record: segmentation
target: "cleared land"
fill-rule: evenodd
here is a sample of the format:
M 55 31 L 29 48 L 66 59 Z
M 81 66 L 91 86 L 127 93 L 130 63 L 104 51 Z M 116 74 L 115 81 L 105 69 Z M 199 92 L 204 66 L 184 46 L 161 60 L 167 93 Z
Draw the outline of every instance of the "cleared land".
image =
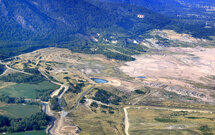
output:
M 136 61 L 128 62 L 125 64 L 128 66 L 124 66 L 120 68 L 129 75 L 133 77 L 144 76 L 145 76 L 149 79 L 155 79 L 158 81 L 162 81 L 162 77 L 163 79 L 168 78 L 165 80 L 171 81 L 171 79 L 188 80 L 190 80 L 204 83 L 204 79 L 203 81 L 202 78 L 210 76 L 215 76 L 215 49 L 213 48 L 207 48 L 209 49 L 203 48 L 168 48 L 165 53 L 160 52 L 160 54 L 155 54 L 139 55 L 134 58 L 138 59 Z
M 193 97 L 201 100 L 207 102 L 214 103 L 214 98 L 210 96 L 214 94 L 214 87 L 215 79 L 214 81 L 215 71 L 215 48 L 184 48 L 178 47 L 176 48 L 168 48 L 161 50 L 156 50 L 150 54 L 140 55 L 136 56 L 136 61 L 128 62 L 120 68 L 122 71 L 130 76 L 137 78 L 140 76 L 145 76 L 147 79 L 138 79 L 142 81 L 142 85 L 146 86 L 158 88 L 163 88 L 167 91 L 176 93 L 181 95 Z

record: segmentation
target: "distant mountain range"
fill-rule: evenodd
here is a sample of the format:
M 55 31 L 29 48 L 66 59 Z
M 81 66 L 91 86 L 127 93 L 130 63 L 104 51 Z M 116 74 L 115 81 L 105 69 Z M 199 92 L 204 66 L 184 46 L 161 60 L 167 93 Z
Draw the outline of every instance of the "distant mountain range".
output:
M 172 16 L 172 17 L 176 15 L 181 15 L 185 16 L 187 14 L 207 14 L 207 16 L 214 17 L 214 16 L 215 15 L 210 12 L 207 13 L 205 9 L 206 8 L 215 7 L 215 0 L 96 0 L 99 1 L 115 3 L 124 3 L 141 6 L 147 7 L 148 9 L 167 15 Z
M 19 54 L 24 52 L 28 52 L 36 49 L 50 46 L 65 47 L 77 52 L 92 53 L 104 53 L 104 47 L 100 47 L 101 42 L 96 42 L 92 40 L 99 32 L 104 37 L 108 37 L 113 36 L 120 41 L 122 48 L 131 48 L 135 51 L 136 48 L 130 46 L 126 38 L 131 38 L 143 34 L 148 31 L 154 29 L 172 29 L 178 32 L 192 33 L 194 36 L 206 38 L 211 35 L 215 34 L 214 28 L 209 29 L 205 29 L 205 20 L 186 18 L 180 19 L 171 17 L 164 13 L 168 11 L 163 9 L 165 7 L 174 7 L 173 5 L 178 8 L 185 6 L 173 0 L 166 0 L 165 2 L 161 0 L 156 1 L 154 0 L 117 0 L 115 1 L 109 0 L 36 0 L 0 0 L 0 57 L 4 58 Z M 114 59 L 122 53 L 117 54 L 109 51 L 105 55 L 112 53 Z M 139 18 L 138 15 L 143 15 L 145 18 Z M 138 51 L 142 51 L 145 49 L 140 49 Z M 159 9 L 159 5 L 163 5 Z M 127 35 L 123 37 L 119 35 Z

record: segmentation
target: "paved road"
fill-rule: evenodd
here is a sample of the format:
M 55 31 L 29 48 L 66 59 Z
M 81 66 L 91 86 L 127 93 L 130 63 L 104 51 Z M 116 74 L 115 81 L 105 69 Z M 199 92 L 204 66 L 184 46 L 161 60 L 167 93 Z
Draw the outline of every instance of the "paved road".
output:
M 49 135 L 56 135 L 56 130 L 58 126 L 59 122 L 59 121 L 61 118 L 61 117 L 57 119 L 53 113 L 53 112 L 50 108 L 50 103 L 46 102 L 42 102 L 43 108 L 45 108 L 46 111 L 44 111 L 47 115 L 51 117 L 51 121 L 49 125 L 46 130 L 46 133 Z M 41 69 L 39 69 L 40 73 L 52 83 L 60 86 L 60 88 L 55 90 L 51 95 L 51 96 L 55 95 L 53 96 L 58 96 L 58 101 L 58 102 L 61 107 L 61 99 L 63 95 L 68 89 L 69 87 L 65 85 L 58 82 L 52 81 L 44 72 L 43 73 Z M 59 97 L 58 94 L 61 90 L 61 89 L 65 89 L 64 90 L 61 94 Z M 62 106 L 61 108 L 63 109 Z
M 47 127 L 46 132 L 47 134 L 51 135 L 51 130 L 53 129 L 56 119 L 54 116 L 54 115 L 51 109 L 50 108 L 49 103 L 47 102 L 41 102 L 42 107 L 42 111 L 46 113 L 51 119 L 50 123 L 49 121 L 49 126 Z
M 60 113 L 60 118 L 55 121 L 55 124 L 50 131 L 51 134 L 54 135 L 58 135 L 61 133 L 59 133 L 62 126 L 64 122 L 65 117 L 67 116 L 69 112 L 66 112 L 62 106 L 61 103 L 63 95 L 64 95 L 69 88 L 68 86 L 62 85 L 64 87 L 61 89 L 65 90 L 58 96 L 58 103 L 62 111 Z M 58 93 L 60 92 L 59 90 Z
M 69 112 L 73 112 L 71 111 L 78 107 L 79 104 L 81 99 L 91 90 L 95 88 L 96 84 L 92 84 L 94 85 L 82 93 L 80 97 L 77 99 L 75 104 Z
M 59 135 L 60 133 L 60 129 L 61 129 L 64 122 L 66 116 L 76 108 L 77 108 L 79 104 L 81 99 L 91 90 L 95 88 L 95 83 L 94 85 L 82 93 L 80 97 L 77 99 L 75 104 L 72 108 L 71 110 L 67 111 L 64 110 L 61 104 L 61 101 L 62 97 L 69 88 L 70 87 L 66 86 L 63 85 L 64 90 L 61 94 L 61 95 L 58 96 L 58 104 L 60 105 L 61 109 L 62 110 L 60 114 L 60 118 L 56 119 L 53 125 L 49 127 L 48 133 L 52 135 Z
M 53 81 L 43 72 L 39 68 L 40 73 L 45 77 L 52 83 L 60 86 L 60 88 L 55 90 L 52 94 L 52 96 L 58 96 L 58 102 L 62 110 L 60 116 L 61 117 L 57 119 L 54 115 L 52 109 L 51 111 L 49 102 L 41 102 L 42 109 L 49 117 L 50 115 L 51 120 L 49 125 L 46 130 L 46 133 L 50 135 L 57 135 L 59 132 L 61 126 L 63 122 L 63 119 L 66 117 L 68 113 L 75 109 L 79 104 L 81 99 L 91 90 L 95 88 L 95 84 L 91 87 L 82 93 L 80 97 L 77 99 L 75 104 L 72 109 L 68 112 L 65 111 L 61 105 L 61 99 L 65 93 L 69 88 L 69 87 L 65 85 L 58 82 Z M 5 70 L 11 70 L 17 72 L 19 72 L 25 74 L 31 75 L 33 74 L 29 73 L 15 69 L 12 68 L 7 65 L 7 64 L 0 61 L 0 64 L 4 64 L 7 69 Z M 65 90 L 59 96 L 58 94 L 62 88 L 63 89 Z

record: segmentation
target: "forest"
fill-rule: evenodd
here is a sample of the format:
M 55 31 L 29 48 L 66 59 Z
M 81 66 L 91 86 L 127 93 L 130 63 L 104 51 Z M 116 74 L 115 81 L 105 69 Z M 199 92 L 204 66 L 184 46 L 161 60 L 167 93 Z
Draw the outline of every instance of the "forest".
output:
M 25 118 L 21 118 L 15 119 L 16 118 L 11 118 L 4 116 L 0 115 L 0 132 L 17 132 L 33 130 L 39 130 L 44 129 L 47 125 L 50 119 L 45 113 L 41 112 L 34 114 L 29 117 Z
M 56 97 L 54 97 L 50 99 L 50 105 L 51 103 L 50 107 L 51 109 L 57 111 L 61 111 L 61 110 L 60 106 L 58 102 L 58 98 Z
M 9 74 L 5 76 L 1 76 L 0 79 L 1 81 L 8 82 L 24 83 L 32 83 L 36 84 L 45 80 L 43 76 L 41 75 L 29 75 L 21 73 L 11 73 L 13 74 Z
M 23 97 L 12 97 L 5 95 L 1 94 L 0 97 L 0 102 L 3 102 L 9 104 L 14 104 L 25 103 L 25 101 Z
M 101 102 L 106 104 L 110 104 L 111 103 L 115 105 L 119 105 L 119 101 L 120 103 L 122 99 L 120 99 L 122 98 L 118 96 L 102 89 L 95 88 L 96 91 L 97 89 L 97 91 L 94 97 L 93 98 L 93 99 Z
M 0 65 L 0 74 L 2 74 L 5 70 L 5 66 L 1 64 Z

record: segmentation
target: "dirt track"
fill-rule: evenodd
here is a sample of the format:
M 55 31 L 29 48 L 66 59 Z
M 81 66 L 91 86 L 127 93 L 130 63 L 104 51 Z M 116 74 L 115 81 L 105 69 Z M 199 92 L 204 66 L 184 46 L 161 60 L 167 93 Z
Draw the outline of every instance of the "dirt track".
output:
M 124 107 L 125 118 L 124 122 L 125 126 L 125 134 L 128 135 L 129 135 L 129 125 L 130 127 L 128 115 L 127 109 L 130 107 Z
M 19 70 L 9 67 L 5 62 L 4 64 L 1 60 L 0 63 L 1 64 L 5 65 L 6 69 L 5 72 L 0 76 L 4 76 L 2 75 L 7 74 L 5 73 L 9 70 L 16 72 L 23 73 L 24 74 L 31 75 L 33 74 L 29 73 Z

